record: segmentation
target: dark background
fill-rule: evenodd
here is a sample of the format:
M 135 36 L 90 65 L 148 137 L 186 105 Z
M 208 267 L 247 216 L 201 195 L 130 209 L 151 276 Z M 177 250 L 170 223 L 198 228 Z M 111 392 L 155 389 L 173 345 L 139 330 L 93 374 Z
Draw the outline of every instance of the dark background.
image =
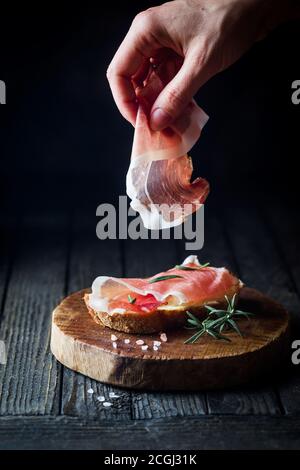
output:
M 108 64 L 137 12 L 160 2 L 148 1 L 133 1 L 120 3 L 83 2 L 79 7 L 70 2 L 12 5 L 1 8 L 0 53 L 0 78 L 7 84 L 7 105 L 0 108 L 0 150 L 1 154 L 0 203 L 3 210 L 21 213 L 27 209 L 48 212 L 88 207 L 93 213 L 98 203 L 114 201 L 119 194 L 125 194 L 125 177 L 129 162 L 133 129 L 120 115 L 112 99 L 105 74 Z M 192 151 L 195 173 L 207 178 L 211 184 L 210 204 L 230 193 L 237 196 L 246 190 L 250 200 L 253 193 L 271 196 L 282 193 L 294 202 L 299 197 L 298 152 L 300 106 L 291 104 L 291 83 L 299 77 L 298 47 L 300 38 L 299 22 L 290 22 L 280 27 L 265 40 L 255 45 L 239 62 L 211 80 L 198 92 L 197 101 L 211 117 L 202 137 Z

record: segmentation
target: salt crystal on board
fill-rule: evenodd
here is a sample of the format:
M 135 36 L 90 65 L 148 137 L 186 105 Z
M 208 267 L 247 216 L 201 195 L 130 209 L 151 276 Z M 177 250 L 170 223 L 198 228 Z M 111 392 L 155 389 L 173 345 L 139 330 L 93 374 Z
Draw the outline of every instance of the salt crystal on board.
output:
M 167 342 L 167 337 L 165 333 L 162 333 L 160 336 L 161 341 L 166 342 Z
M 138 345 L 143 345 L 144 343 L 144 341 L 142 340 L 137 340 L 136 343 Z

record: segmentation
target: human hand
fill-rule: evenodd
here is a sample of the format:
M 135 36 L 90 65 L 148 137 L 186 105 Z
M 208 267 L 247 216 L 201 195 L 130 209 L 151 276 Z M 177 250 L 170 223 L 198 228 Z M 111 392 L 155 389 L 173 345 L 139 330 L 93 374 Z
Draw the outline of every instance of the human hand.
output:
M 126 36 L 115 55 L 107 71 L 107 75 L 115 101 L 122 115 L 134 125 L 138 106 L 134 87 L 138 81 L 142 81 L 151 63 L 159 63 L 167 57 L 172 57 L 176 65 L 173 77 L 158 96 L 152 107 L 150 114 L 150 124 L 153 130 L 160 130 L 168 126 L 181 114 L 200 87 L 213 76 L 228 67 L 243 55 L 253 43 L 265 36 L 270 29 L 289 17 L 292 1 L 270 0 L 176 0 L 142 12 L 136 16 Z

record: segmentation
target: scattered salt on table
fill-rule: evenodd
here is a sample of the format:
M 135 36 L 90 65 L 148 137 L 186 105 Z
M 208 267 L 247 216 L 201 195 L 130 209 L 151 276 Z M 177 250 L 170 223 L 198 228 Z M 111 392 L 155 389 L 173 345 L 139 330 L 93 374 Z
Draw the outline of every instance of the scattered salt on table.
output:
M 136 343 L 138 345 L 143 345 L 144 343 L 144 341 L 142 340 L 137 340 Z
M 130 342 L 130 339 L 124 339 L 124 343 L 127 344 L 131 343 Z
M 109 392 L 109 397 L 112 398 L 119 398 L 119 395 L 115 394 L 115 392 Z
M 157 346 L 153 346 L 153 350 L 156 351 L 158 351 L 159 347 Z
M 148 345 L 143 345 L 141 348 L 141 349 L 146 351 L 148 349 Z
M 105 401 L 105 397 L 103 396 L 98 396 L 97 399 L 99 402 L 104 402 Z
M 117 347 L 117 343 L 115 341 L 111 344 L 114 346 L 112 347 L 116 349 Z
M 91 388 L 90 387 L 87 391 L 87 393 L 92 394 L 94 393 L 94 390 Z
M 153 345 L 157 347 L 158 347 L 162 344 L 161 343 L 160 341 L 155 341 L 157 340 L 153 341 Z
M 112 406 L 112 403 L 108 402 L 103 402 L 103 406 L 105 407 L 109 407 Z
M 118 340 L 117 336 L 113 334 L 111 336 L 111 341 L 115 342 L 116 341 Z

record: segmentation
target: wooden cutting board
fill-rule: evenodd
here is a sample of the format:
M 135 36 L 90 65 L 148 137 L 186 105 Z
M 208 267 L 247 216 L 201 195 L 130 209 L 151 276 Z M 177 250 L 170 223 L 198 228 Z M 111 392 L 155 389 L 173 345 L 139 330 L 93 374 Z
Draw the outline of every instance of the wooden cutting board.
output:
M 102 382 L 130 388 L 154 390 L 194 390 L 224 388 L 251 382 L 274 371 L 278 371 L 279 366 L 284 362 L 290 349 L 289 338 L 289 316 L 281 305 L 254 289 L 242 288 L 238 306 L 256 314 L 250 321 L 243 319 L 238 322 L 244 335 L 242 339 L 237 333 L 228 333 L 232 342 L 218 341 L 210 337 L 204 337 L 197 343 L 190 345 L 183 342 L 192 334 L 192 330 L 185 329 L 167 332 L 168 341 L 162 343 L 158 351 L 153 351 L 153 340 L 159 340 L 159 334 L 143 335 L 133 335 L 117 332 L 96 324 L 88 314 L 82 298 L 86 290 L 76 292 L 63 300 L 53 312 L 51 343 L 51 349 L 56 358 L 67 367 Z M 146 352 L 135 342 L 140 338 L 149 346 Z M 113 348 L 112 333 L 117 336 L 117 348 Z M 124 344 L 124 339 L 130 339 L 130 344 Z

